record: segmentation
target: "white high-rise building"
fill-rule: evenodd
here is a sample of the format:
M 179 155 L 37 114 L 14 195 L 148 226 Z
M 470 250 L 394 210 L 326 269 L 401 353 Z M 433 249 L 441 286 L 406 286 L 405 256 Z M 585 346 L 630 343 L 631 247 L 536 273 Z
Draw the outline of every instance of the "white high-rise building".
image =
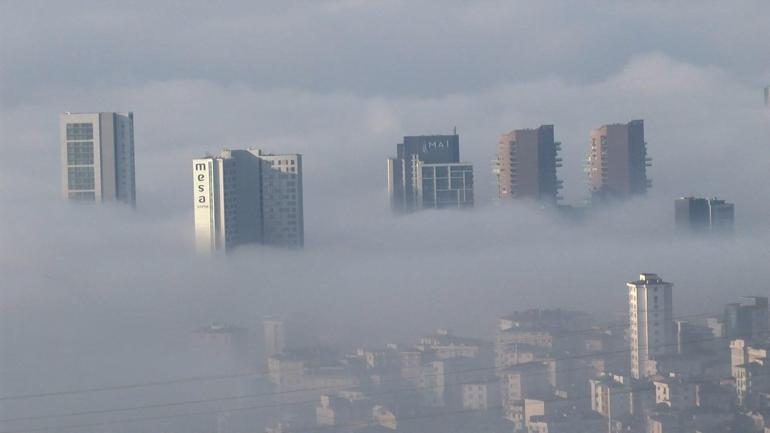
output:
M 116 201 L 135 206 L 135 178 L 133 113 L 102 112 L 98 113 L 75 113 L 65 112 L 60 115 L 60 139 L 62 194 L 65 199 L 101 202 L 106 201 Z
M 302 160 L 300 154 L 272 155 L 257 149 L 225 150 L 219 154 L 193 160 L 195 238 L 197 250 L 203 254 L 219 250 L 229 250 L 239 245 L 252 243 L 282 246 L 302 247 L 304 240 L 302 177 Z
M 633 377 L 637 379 L 647 377 L 654 372 L 650 370 L 649 361 L 657 356 L 664 355 L 675 351 L 675 336 L 673 316 L 673 303 L 672 290 L 673 284 L 665 282 L 655 274 L 649 273 L 642 273 L 638 280 L 627 283 L 628 292 L 631 357 L 631 372 Z

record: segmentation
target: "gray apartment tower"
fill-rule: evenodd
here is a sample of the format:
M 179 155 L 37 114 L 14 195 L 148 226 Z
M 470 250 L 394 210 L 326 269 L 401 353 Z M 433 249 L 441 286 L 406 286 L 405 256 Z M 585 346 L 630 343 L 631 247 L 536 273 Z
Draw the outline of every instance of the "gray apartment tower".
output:
M 67 200 L 102 202 L 114 201 L 136 206 L 135 180 L 133 113 L 102 112 L 98 113 L 75 113 L 65 112 L 60 115 L 60 143 L 62 195 Z
M 280 246 L 301 247 L 304 243 L 303 199 L 302 184 L 302 159 L 300 154 L 273 155 L 264 153 L 258 149 L 224 150 L 220 154 L 193 160 L 194 206 L 196 250 L 202 254 L 220 250 L 228 251 L 240 244 L 262 244 Z
M 543 125 L 535 129 L 521 129 L 500 135 L 497 147 L 496 159 L 493 163 L 493 173 L 497 176 L 498 190 L 498 198 L 503 199 L 513 198 L 520 199 L 528 199 L 551 204 L 556 204 L 559 199 L 559 191 L 562 187 L 562 183 L 557 177 L 557 168 L 561 166 L 561 159 L 557 156 L 562 144 L 554 140 L 554 125 Z
M 713 233 L 725 233 L 732 232 L 734 228 L 734 204 L 715 198 L 710 199 L 694 197 L 682 197 L 675 200 L 675 222 L 677 230 L 685 232 L 702 233 L 712 232 Z
M 651 160 L 647 155 L 646 143 L 644 137 L 644 125 L 643 120 L 634 120 L 626 124 L 617 124 L 605 125 L 590 131 L 590 146 L 587 158 L 587 164 L 586 168 L 592 200 L 601 201 L 618 198 L 626 198 L 636 195 L 644 194 L 651 185 L 651 181 L 647 177 L 646 168 L 651 165 Z
M 459 153 L 459 135 L 405 136 L 403 143 L 397 144 L 397 157 L 387 159 L 388 192 L 392 209 L 396 212 L 409 212 L 425 208 L 457 208 L 472 207 L 474 202 L 473 191 L 473 169 L 470 163 L 460 162 Z

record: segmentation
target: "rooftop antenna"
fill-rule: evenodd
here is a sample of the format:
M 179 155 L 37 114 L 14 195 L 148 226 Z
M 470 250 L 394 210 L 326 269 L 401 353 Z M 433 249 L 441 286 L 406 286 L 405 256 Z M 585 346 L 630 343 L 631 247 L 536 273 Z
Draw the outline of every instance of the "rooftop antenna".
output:
M 457 135 L 457 129 L 456 125 L 453 129 L 453 134 L 456 135 Z

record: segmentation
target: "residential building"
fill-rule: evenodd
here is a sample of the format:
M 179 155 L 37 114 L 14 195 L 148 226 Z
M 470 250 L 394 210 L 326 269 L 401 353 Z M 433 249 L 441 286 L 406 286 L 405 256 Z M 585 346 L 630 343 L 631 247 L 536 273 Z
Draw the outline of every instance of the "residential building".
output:
M 555 205 L 559 199 L 559 191 L 562 187 L 562 183 L 557 177 L 557 168 L 561 166 L 561 159 L 557 156 L 562 144 L 554 140 L 554 125 L 543 125 L 535 129 L 521 129 L 500 135 L 497 147 L 497 155 L 493 165 L 493 173 L 497 176 L 498 188 L 498 198 L 503 199 L 513 198 L 520 199 L 528 199 Z
M 94 113 L 77 113 L 65 112 L 60 115 L 60 142 L 62 191 L 64 199 L 71 200 L 102 202 L 119 202 L 135 207 L 136 199 L 134 145 L 133 113 L 102 112 Z
M 279 246 L 301 247 L 304 243 L 303 199 L 302 184 L 302 159 L 300 154 L 287 154 L 281 155 L 267 154 L 258 149 L 225 150 L 216 156 L 209 156 L 193 160 L 195 235 L 197 250 L 202 253 L 209 253 L 220 250 L 228 251 L 240 245 L 249 244 L 261 244 Z
M 425 208 L 443 208 L 452 207 L 459 208 L 473 206 L 473 165 L 459 161 L 459 136 L 455 133 L 450 135 L 405 136 L 403 142 L 397 145 L 397 157 L 387 159 L 388 191 L 392 209 L 397 212 L 410 212 Z
M 644 194 L 651 185 L 646 170 L 651 164 L 651 160 L 647 155 L 646 143 L 644 137 L 644 125 L 643 120 L 634 120 L 626 124 L 617 124 L 605 125 L 590 131 L 590 147 L 588 152 L 586 169 L 588 176 L 589 187 L 593 201 L 599 201 L 617 198 L 627 198 L 632 196 Z
M 631 371 L 632 377 L 637 379 L 649 376 L 651 372 L 648 362 L 656 356 L 665 355 L 676 351 L 675 336 L 673 317 L 673 298 L 672 290 L 673 284 L 665 282 L 655 274 L 649 273 L 642 273 L 638 280 L 627 283 L 629 298 L 629 338 L 631 346 Z
M 696 406 L 696 384 L 682 378 L 670 376 L 668 377 L 658 376 L 651 379 L 655 387 L 656 404 L 664 404 L 670 407 L 678 409 L 687 409 Z

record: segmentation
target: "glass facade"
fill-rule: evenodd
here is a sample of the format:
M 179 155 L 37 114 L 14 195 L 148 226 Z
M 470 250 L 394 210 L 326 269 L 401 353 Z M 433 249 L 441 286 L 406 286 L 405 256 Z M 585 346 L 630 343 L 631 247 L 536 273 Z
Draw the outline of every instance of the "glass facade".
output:
M 94 162 L 94 150 L 92 141 L 84 141 L 80 142 L 74 141 L 67 141 L 67 165 L 92 165 Z
M 68 123 L 66 126 L 66 136 L 67 140 L 93 140 L 93 123 Z
M 68 182 L 69 190 L 75 191 L 78 190 L 93 190 L 95 186 L 94 171 L 94 167 L 68 167 Z
M 473 206 L 473 173 L 471 164 L 457 164 L 437 165 L 433 164 L 421 166 L 421 185 L 422 206 L 426 208 L 432 208 L 469 207 Z
M 68 198 L 76 200 L 95 200 L 95 175 L 94 160 L 93 123 L 66 123 L 66 144 L 67 176 Z

